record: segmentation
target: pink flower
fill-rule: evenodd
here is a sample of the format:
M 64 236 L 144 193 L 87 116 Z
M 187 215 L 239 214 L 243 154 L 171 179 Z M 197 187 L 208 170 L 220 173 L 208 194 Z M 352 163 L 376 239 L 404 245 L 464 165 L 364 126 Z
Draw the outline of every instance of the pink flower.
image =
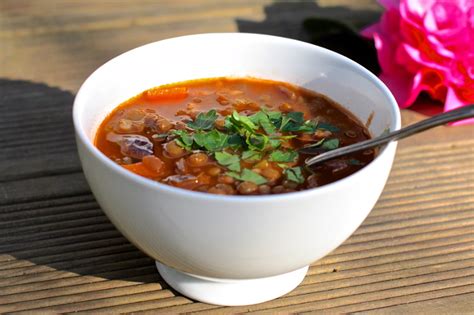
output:
M 378 23 L 371 26 L 362 31 L 363 35 L 374 39 L 380 65 L 382 70 L 380 77 L 394 94 L 401 108 L 406 108 L 412 105 L 422 91 L 426 91 L 433 99 L 444 103 L 444 111 L 448 111 L 474 102 L 474 0 L 379 0 L 386 10 Z M 474 119 L 469 119 L 458 123 L 474 123 Z

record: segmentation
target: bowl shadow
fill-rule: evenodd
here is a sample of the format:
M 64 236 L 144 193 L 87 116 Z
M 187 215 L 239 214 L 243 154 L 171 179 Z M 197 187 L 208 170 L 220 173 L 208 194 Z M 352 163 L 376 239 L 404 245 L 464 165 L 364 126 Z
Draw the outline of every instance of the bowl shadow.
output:
M 66 274 L 99 277 L 104 279 L 132 281 L 142 283 L 158 283 L 163 287 L 169 288 L 157 273 L 154 260 L 142 253 L 125 238 L 112 224 L 101 210 L 90 190 L 82 171 L 75 147 L 74 133 L 71 113 L 74 95 L 69 92 L 43 84 L 16 80 L 0 79 L 1 108 L 4 114 L 0 115 L 0 127 L 5 131 L 0 134 L 0 252 L 3 278 L 21 276 L 25 274 L 49 272 L 49 279 L 54 279 L 56 272 L 59 278 Z

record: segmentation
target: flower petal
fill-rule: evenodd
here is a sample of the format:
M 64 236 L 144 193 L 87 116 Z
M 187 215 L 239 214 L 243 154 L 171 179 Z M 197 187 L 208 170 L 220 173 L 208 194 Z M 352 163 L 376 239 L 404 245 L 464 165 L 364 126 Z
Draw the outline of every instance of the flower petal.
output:
M 445 112 L 464 106 L 469 104 L 469 102 L 465 102 L 461 100 L 457 97 L 456 92 L 451 88 L 449 88 L 448 91 L 445 103 L 444 110 Z M 450 124 L 450 125 L 455 126 L 461 125 L 474 124 L 474 118 L 471 118 L 451 123 Z
M 412 95 L 412 84 L 413 78 L 410 74 L 402 75 L 385 74 L 383 73 L 378 76 L 387 86 L 393 94 L 400 108 L 406 108 L 412 105 L 414 97 Z

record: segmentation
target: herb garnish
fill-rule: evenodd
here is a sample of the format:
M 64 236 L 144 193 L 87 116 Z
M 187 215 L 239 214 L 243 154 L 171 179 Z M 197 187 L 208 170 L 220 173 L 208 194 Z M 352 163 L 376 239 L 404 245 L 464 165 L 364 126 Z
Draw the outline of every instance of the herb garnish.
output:
M 199 114 L 194 121 L 188 122 L 187 126 L 193 130 L 176 130 L 172 132 L 176 137 L 177 144 L 188 150 L 198 149 L 213 153 L 216 160 L 219 164 L 229 170 L 228 175 L 239 180 L 253 182 L 259 185 L 268 181 L 259 174 L 247 168 L 241 169 L 241 160 L 248 163 L 256 162 L 265 158 L 281 167 L 287 179 L 300 184 L 305 181 L 301 167 L 289 167 L 298 160 L 299 155 L 296 150 L 286 148 L 281 144 L 298 136 L 294 133 L 313 133 L 318 129 L 334 130 L 338 128 L 326 123 L 318 123 L 312 120 L 304 120 L 304 112 L 294 112 L 284 113 L 263 109 L 249 116 L 242 115 L 235 111 L 225 118 L 224 131 L 217 130 L 214 125 L 218 115 L 215 109 Z M 309 147 L 320 147 L 327 150 L 331 150 L 339 147 L 339 139 L 322 139 Z
M 214 152 L 219 151 L 223 149 L 227 146 L 228 142 L 228 135 L 221 132 L 215 129 L 209 132 L 199 132 L 195 133 L 193 137 L 194 141 L 199 147 L 204 147 L 207 151 Z
M 268 181 L 264 177 L 258 174 L 257 173 L 246 168 L 244 168 L 241 174 L 234 172 L 227 172 L 226 175 L 230 176 L 236 179 L 243 181 L 247 181 L 252 182 L 258 185 L 264 184 Z
M 339 139 L 335 138 L 327 140 L 326 140 L 322 143 L 321 147 L 328 150 L 332 150 L 338 148 L 339 146 Z
M 177 144 L 184 148 L 188 150 L 191 150 L 193 142 L 193 139 L 191 135 L 189 134 L 184 130 L 173 130 L 173 134 L 177 135 L 178 136 L 176 139 Z
M 256 125 L 258 125 L 262 127 L 265 132 L 269 135 L 272 135 L 276 133 L 277 129 L 270 119 L 268 115 L 264 112 L 260 111 L 249 117 L 250 120 Z
M 277 150 L 275 151 L 274 151 L 270 154 L 269 159 L 270 161 L 279 162 L 295 162 L 298 157 L 298 153 L 295 151 L 285 151 Z
M 262 153 L 255 151 L 249 150 L 242 152 L 242 159 L 246 161 L 252 162 L 261 160 L 262 158 Z
M 291 167 L 293 168 L 288 168 L 284 170 L 284 174 L 285 174 L 287 179 L 296 183 L 301 184 L 305 181 L 305 179 L 302 173 L 302 168 L 300 167 Z
M 332 132 L 338 132 L 340 129 L 333 125 L 328 123 L 323 122 L 319 122 L 317 127 L 320 129 L 326 130 Z
M 215 158 L 220 165 L 226 166 L 229 170 L 239 172 L 240 170 L 240 159 L 238 155 L 231 154 L 226 152 L 216 152 L 215 154 Z
M 217 113 L 215 109 L 211 110 L 206 113 L 199 113 L 195 120 L 187 123 L 187 126 L 192 129 L 197 130 L 209 130 L 213 128 L 214 127 L 214 123 L 217 118 Z

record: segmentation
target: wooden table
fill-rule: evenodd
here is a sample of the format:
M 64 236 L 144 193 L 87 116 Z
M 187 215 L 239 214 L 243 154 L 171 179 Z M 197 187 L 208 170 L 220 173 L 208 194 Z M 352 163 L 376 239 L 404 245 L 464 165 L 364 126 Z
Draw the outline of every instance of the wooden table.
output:
M 292 292 L 274 301 L 252 306 L 229 308 L 194 302 L 171 290 L 156 272 L 153 261 L 135 248 L 109 222 L 95 201 L 84 178 L 76 155 L 71 118 L 71 107 L 75 93 L 84 79 L 97 67 L 109 59 L 133 47 L 161 39 L 191 33 L 233 31 L 260 32 L 304 39 L 300 21 L 306 17 L 315 15 L 336 18 L 360 25 L 377 19 L 381 10 L 373 0 L 322 0 L 317 3 L 277 3 L 247 0 L 233 1 L 193 0 L 185 1 L 61 1 L 1 0 L 0 6 L 0 312 L 73 312 L 88 311 L 113 313 L 146 311 L 154 313 L 199 312 L 233 313 L 250 311 L 289 312 L 321 311 L 331 313 L 351 312 L 396 313 L 468 313 L 474 310 L 474 127 L 439 128 L 401 143 L 389 182 L 374 210 L 352 237 L 328 256 L 314 263 L 303 283 Z M 421 116 L 405 110 L 404 122 L 419 120 Z

